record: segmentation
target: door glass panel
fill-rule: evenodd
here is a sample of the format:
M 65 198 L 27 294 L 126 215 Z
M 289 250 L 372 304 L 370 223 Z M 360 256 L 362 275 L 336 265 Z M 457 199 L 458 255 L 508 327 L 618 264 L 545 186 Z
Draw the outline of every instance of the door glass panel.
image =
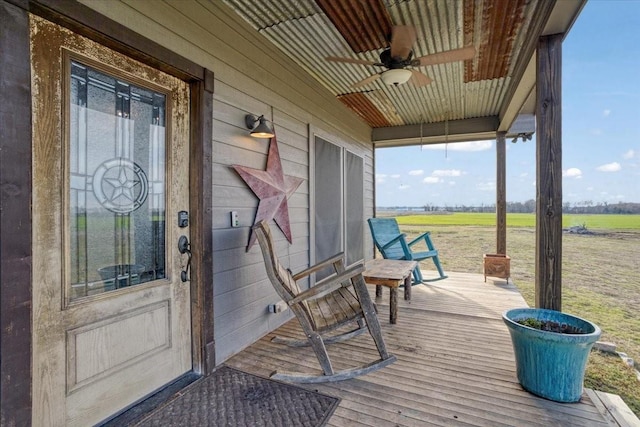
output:
M 166 95 L 142 87 L 72 60 L 69 90 L 69 159 L 70 259 L 70 300 L 147 282 L 165 277 L 165 139 Z

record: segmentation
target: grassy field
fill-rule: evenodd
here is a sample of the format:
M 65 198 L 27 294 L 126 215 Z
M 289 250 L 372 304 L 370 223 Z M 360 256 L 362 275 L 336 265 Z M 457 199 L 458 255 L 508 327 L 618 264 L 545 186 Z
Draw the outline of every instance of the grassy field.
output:
M 566 226 L 585 225 L 592 234 L 578 234 L 564 233 L 563 238 L 563 262 L 562 267 L 563 311 L 589 319 L 600 326 L 604 332 L 600 340 L 616 343 L 618 351 L 625 352 L 636 361 L 640 361 L 640 215 L 567 215 L 562 218 Z M 461 214 L 403 215 L 397 217 L 402 231 L 413 237 L 426 230 L 431 231 L 434 243 L 439 250 L 444 270 L 482 274 L 482 254 L 496 252 L 495 214 Z M 531 214 L 509 214 L 507 220 L 507 252 L 511 258 L 512 279 L 530 306 L 534 306 L 535 259 L 535 217 Z M 640 418 L 640 382 L 636 379 L 634 371 L 623 364 L 619 358 L 612 358 L 592 352 L 585 381 L 588 387 L 620 395 Z M 426 269 L 433 269 L 433 263 L 425 263 Z
M 435 214 L 417 215 L 413 214 L 401 215 L 397 217 L 399 224 L 416 225 L 422 225 L 495 226 L 496 222 L 496 216 L 492 213 L 445 213 L 443 214 Z M 636 230 L 640 231 L 640 215 L 571 215 L 565 214 L 563 217 L 563 227 L 567 228 L 573 226 L 585 226 L 589 229 L 628 230 Z M 507 215 L 507 227 L 535 227 L 535 214 L 530 214 L 511 213 Z

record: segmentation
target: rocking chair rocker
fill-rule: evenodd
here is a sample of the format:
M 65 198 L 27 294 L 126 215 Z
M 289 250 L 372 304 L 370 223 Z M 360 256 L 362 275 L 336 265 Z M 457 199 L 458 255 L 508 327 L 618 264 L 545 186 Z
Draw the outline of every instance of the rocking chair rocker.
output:
M 275 337 L 272 342 L 286 344 L 293 347 L 312 346 L 323 372 L 323 375 L 311 375 L 300 373 L 274 372 L 271 378 L 285 381 L 303 383 L 314 383 L 345 380 L 369 373 L 391 364 L 396 360 L 395 356 L 388 353 L 383 339 L 379 322 L 362 274 L 364 267 L 362 263 L 345 270 L 342 252 L 295 275 L 281 265 L 276 255 L 269 226 L 264 220 L 254 225 L 253 230 L 256 234 L 265 262 L 267 274 L 278 295 L 287 303 L 297 318 L 308 340 L 294 340 Z M 380 356 L 379 360 L 354 368 L 334 372 L 325 344 L 345 341 L 366 331 L 370 332 Z M 297 282 L 313 273 L 331 266 L 335 269 L 335 273 L 319 282 L 308 290 L 301 290 Z M 356 328 L 330 337 L 325 334 L 352 322 Z

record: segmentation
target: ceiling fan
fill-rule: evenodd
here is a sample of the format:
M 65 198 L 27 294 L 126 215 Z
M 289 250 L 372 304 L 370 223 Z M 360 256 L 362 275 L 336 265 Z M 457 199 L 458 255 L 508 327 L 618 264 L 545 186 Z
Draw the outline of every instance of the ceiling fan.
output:
M 425 86 L 432 82 L 431 78 L 419 71 L 408 67 L 417 67 L 473 59 L 476 49 L 472 46 L 432 54 L 412 59 L 413 53 L 412 46 L 417 38 L 415 29 L 411 25 L 393 26 L 390 47 L 380 52 L 380 62 L 338 57 L 327 57 L 326 60 L 338 62 L 385 67 L 386 70 L 368 77 L 352 85 L 351 88 L 357 88 L 371 83 L 381 78 L 384 83 L 390 85 L 396 85 L 403 84 L 409 81 L 416 87 Z

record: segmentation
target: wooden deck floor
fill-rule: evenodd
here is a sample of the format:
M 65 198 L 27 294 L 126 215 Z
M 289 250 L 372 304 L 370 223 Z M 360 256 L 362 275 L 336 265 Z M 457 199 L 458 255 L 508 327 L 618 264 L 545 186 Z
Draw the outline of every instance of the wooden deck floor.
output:
M 605 426 L 617 424 L 601 413 L 591 399 L 594 393 L 584 393 L 581 402 L 573 404 L 560 404 L 536 397 L 521 388 L 516 378 L 514 357 L 508 331 L 500 317 L 505 309 L 527 306 L 516 287 L 499 280 L 488 279 L 486 284 L 480 274 L 452 273 L 448 279 L 412 287 L 412 301 L 399 300 L 398 322 L 394 325 L 389 324 L 389 291 L 385 288 L 382 297 L 376 301 L 384 335 L 388 348 L 398 359 L 395 364 L 365 376 L 340 382 L 308 385 L 304 386 L 339 397 L 342 401 L 329 422 L 329 426 L 425 426 L 429 425 L 506 426 Z M 302 372 L 319 372 L 319 366 L 311 348 L 294 349 L 269 342 L 274 335 L 302 337 L 298 321 L 294 319 L 225 362 L 230 366 L 266 377 L 275 369 Z M 372 340 L 367 334 L 347 342 L 329 346 L 329 352 L 336 369 L 356 366 L 364 361 L 373 359 L 376 354 Z M 375 298 L 373 285 L 370 293 Z

